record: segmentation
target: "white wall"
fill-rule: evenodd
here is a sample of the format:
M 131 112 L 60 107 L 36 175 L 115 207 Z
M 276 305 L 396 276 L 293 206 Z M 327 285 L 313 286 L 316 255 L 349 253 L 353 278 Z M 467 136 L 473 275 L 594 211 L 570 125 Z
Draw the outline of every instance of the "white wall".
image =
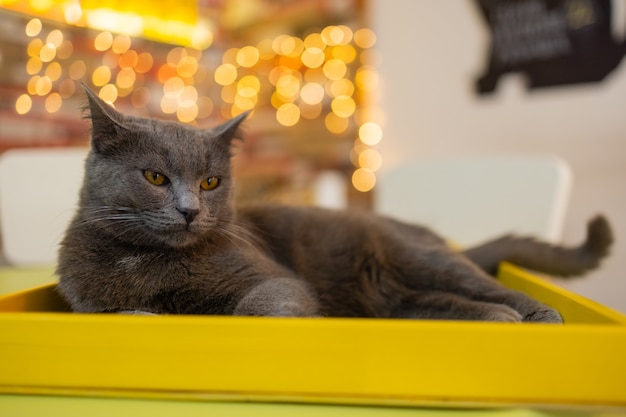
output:
M 387 115 L 384 138 L 379 146 L 386 168 L 413 157 L 454 153 L 492 151 L 512 151 L 558 154 L 570 163 L 574 176 L 574 188 L 563 238 L 564 243 L 576 243 L 583 237 L 585 221 L 598 212 L 605 213 L 612 222 L 617 240 L 611 258 L 598 270 L 581 279 L 561 284 L 577 292 L 626 313 L 626 139 L 626 61 L 601 83 L 526 91 L 520 76 L 502 78 L 495 95 L 480 98 L 473 93 L 474 80 L 486 69 L 486 52 L 488 45 L 488 32 L 472 0 L 372 0 L 370 18 L 378 37 L 377 48 L 382 56 L 381 73 L 381 103 Z M 618 16 L 624 21 L 623 2 L 619 0 Z

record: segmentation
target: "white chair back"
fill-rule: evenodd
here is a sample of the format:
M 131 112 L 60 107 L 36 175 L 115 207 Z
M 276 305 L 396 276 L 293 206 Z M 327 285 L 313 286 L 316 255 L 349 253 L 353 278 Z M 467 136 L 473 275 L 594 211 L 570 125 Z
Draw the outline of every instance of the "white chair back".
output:
M 3 252 L 10 265 L 17 266 L 51 265 L 55 263 L 59 243 L 77 205 L 80 186 L 82 182 L 84 163 L 88 150 L 85 148 L 69 147 L 67 148 L 27 148 L 10 150 L 0 154 L 0 234 Z
M 459 156 L 425 159 L 393 168 L 379 176 L 375 197 L 375 207 L 380 213 L 427 226 L 462 247 L 467 247 L 507 233 L 514 233 L 538 237 L 553 242 L 560 240 L 572 184 L 572 175 L 569 167 L 561 158 L 545 155 L 494 155 Z

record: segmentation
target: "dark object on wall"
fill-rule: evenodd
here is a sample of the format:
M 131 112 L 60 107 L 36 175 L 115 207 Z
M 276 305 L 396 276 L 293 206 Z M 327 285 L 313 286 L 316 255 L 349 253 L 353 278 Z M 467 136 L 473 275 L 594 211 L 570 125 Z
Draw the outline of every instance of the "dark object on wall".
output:
M 611 29 L 612 15 L 611 0 L 476 0 L 491 32 L 491 44 L 487 73 L 477 80 L 477 91 L 482 94 L 494 91 L 500 76 L 510 72 L 520 72 L 526 74 L 531 88 L 601 81 L 619 64 L 626 51 L 626 43 L 615 41 Z

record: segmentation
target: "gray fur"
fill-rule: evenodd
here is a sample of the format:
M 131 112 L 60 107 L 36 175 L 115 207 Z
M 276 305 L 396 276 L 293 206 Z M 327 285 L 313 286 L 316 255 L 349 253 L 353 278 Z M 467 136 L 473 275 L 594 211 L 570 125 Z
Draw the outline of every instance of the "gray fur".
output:
M 489 275 L 500 260 L 510 260 L 541 270 L 576 275 L 594 267 L 605 256 L 612 241 L 609 225 L 602 217 L 591 223 L 587 241 L 578 248 L 558 248 L 533 240 L 508 237 L 462 253 L 451 251 L 440 237 L 423 227 L 411 225 L 363 211 L 335 211 L 311 207 L 256 206 L 235 209 L 230 165 L 231 143 L 245 114 L 208 131 L 177 123 L 128 116 L 115 111 L 87 89 L 92 126 L 92 150 L 87 158 L 79 208 L 63 240 L 59 255 L 59 290 L 77 312 L 138 312 L 160 314 L 196 314 L 298 316 L 389 317 L 476 320 L 561 322 L 559 313 L 521 293 L 507 289 Z M 161 173 L 170 180 L 164 185 L 153 185 L 144 176 L 145 170 Z M 201 190 L 201 180 L 210 177 L 220 178 L 217 188 Z

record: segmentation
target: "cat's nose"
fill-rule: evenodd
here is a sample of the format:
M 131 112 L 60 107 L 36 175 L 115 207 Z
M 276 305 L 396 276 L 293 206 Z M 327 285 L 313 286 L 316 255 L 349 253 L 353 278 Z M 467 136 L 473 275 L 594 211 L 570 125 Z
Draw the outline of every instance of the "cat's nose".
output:
M 198 209 L 186 208 L 177 208 L 178 211 L 184 216 L 187 223 L 187 224 L 191 224 L 197 215 L 199 211 Z

